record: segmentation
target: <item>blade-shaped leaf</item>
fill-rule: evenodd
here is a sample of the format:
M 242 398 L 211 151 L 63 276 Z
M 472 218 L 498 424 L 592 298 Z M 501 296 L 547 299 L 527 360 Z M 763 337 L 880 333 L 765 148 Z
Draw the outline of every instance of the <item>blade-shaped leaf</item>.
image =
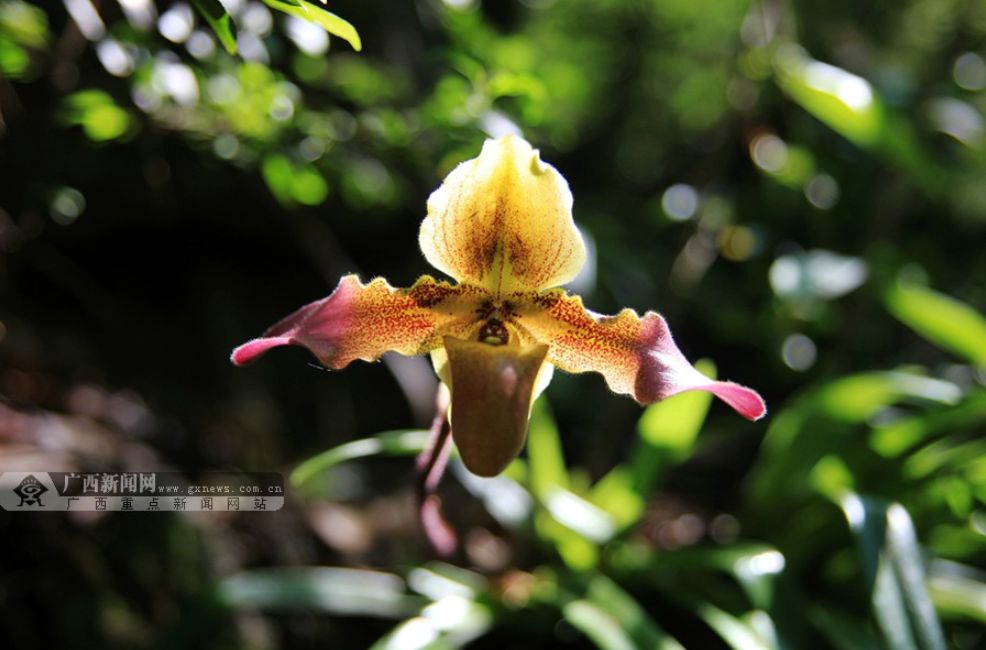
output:
M 227 52 L 235 55 L 237 51 L 237 43 L 235 26 L 230 15 L 218 0 L 192 0 L 192 4 L 210 26 Z
M 945 650 L 944 637 L 926 585 L 923 562 L 911 519 L 902 506 L 879 499 L 847 493 L 842 499 L 841 506 L 856 538 L 862 560 L 864 576 L 870 589 L 874 615 L 888 645 L 903 650 Z
M 696 606 L 696 612 L 728 645 L 736 650 L 771 650 L 772 646 L 763 640 L 751 624 L 744 620 L 734 616 L 725 611 L 714 606 L 709 603 L 705 602 Z
M 605 650 L 683 650 L 682 646 L 659 627 L 635 599 L 604 575 L 595 575 L 588 584 L 584 596 L 567 602 L 563 607 L 563 615 L 572 626 L 581 631 L 599 647 Z
M 873 450 L 886 457 L 897 457 L 919 442 L 935 435 L 954 432 L 983 423 L 986 419 L 986 392 L 979 391 L 968 395 L 960 405 L 942 411 L 901 418 L 879 426 L 873 432 L 870 439 L 870 445 Z
M 429 432 L 424 430 L 398 430 L 381 433 L 373 437 L 349 442 L 321 453 L 301 463 L 292 473 L 290 478 L 293 485 L 299 488 L 318 475 L 323 473 L 342 462 L 381 454 L 392 455 L 410 455 L 422 452 L 428 443 Z
M 980 570 L 949 561 L 935 560 L 929 568 L 929 589 L 931 597 L 938 609 L 954 616 L 961 616 L 976 620 L 986 624 L 986 575 Z
M 865 620 L 845 612 L 838 611 L 830 606 L 812 606 L 808 613 L 809 617 L 820 632 L 836 650 L 886 650 L 886 645 L 875 634 Z
M 546 398 L 542 397 L 536 401 L 532 410 L 527 441 L 527 453 L 529 461 L 530 485 L 533 492 L 539 496 L 555 486 L 565 488 L 569 487 L 569 479 L 562 451 L 558 430 Z
M 894 316 L 930 341 L 977 364 L 986 366 L 986 317 L 968 305 L 946 295 L 918 285 L 899 283 L 887 293 L 886 302 L 889 310 Z
M 489 629 L 492 621 L 492 616 L 488 608 L 484 605 L 458 595 L 448 595 L 425 607 L 420 614 L 403 622 L 371 646 L 371 650 L 451 650 L 463 647 Z
M 263 0 L 268 6 L 298 18 L 318 24 L 330 34 L 346 40 L 356 52 L 362 50 L 361 38 L 353 25 L 337 15 L 304 0 Z
M 868 81 L 845 70 L 813 59 L 797 46 L 778 48 L 775 63 L 777 84 L 797 104 L 832 129 L 860 147 L 875 151 L 908 172 L 931 193 L 940 193 L 942 186 L 942 172 L 933 163 L 934 158 L 925 152 L 911 124 L 888 109 L 877 92 Z
M 951 405 L 961 398 L 961 390 L 952 383 L 911 373 L 899 372 L 869 372 L 839 378 L 803 395 L 773 417 L 764 440 L 761 454 L 750 476 L 749 485 L 751 497 L 749 502 L 773 517 L 787 515 L 777 508 L 793 507 L 801 500 L 818 491 L 811 472 L 817 463 L 835 450 L 857 431 L 856 425 L 864 422 L 883 408 L 904 400 L 919 400 Z
M 616 530 L 614 522 L 608 513 L 568 490 L 555 486 L 545 491 L 542 497 L 542 501 L 554 519 L 569 529 L 578 533 L 583 537 L 599 544 L 604 543 L 612 537 Z
M 236 574 L 223 580 L 217 587 L 218 599 L 225 605 L 238 608 L 313 609 L 340 614 L 394 618 L 407 616 L 421 609 L 428 601 L 420 597 L 405 593 L 404 581 L 397 575 L 373 571 L 333 567 L 258 569 Z
M 638 422 L 638 439 L 629 457 L 629 462 L 613 469 L 594 486 L 590 495 L 593 502 L 608 512 L 620 528 L 626 528 L 635 523 L 643 513 L 645 502 L 654 485 L 668 465 L 686 458 L 691 452 L 711 404 L 712 394 L 700 391 L 682 393 L 648 406 Z M 704 374 L 711 378 L 716 376 L 715 366 L 707 360 L 700 360 L 694 365 Z
M 598 550 L 592 541 L 570 527 L 563 516 L 560 521 L 557 516 L 571 511 L 563 507 L 552 512 L 552 507 L 558 505 L 557 495 L 564 495 L 560 502 L 569 505 L 576 501 L 595 510 L 592 506 L 567 490 L 570 480 L 563 455 L 558 431 L 546 399 L 543 395 L 533 406 L 527 443 L 529 489 L 543 507 L 535 516 L 535 525 L 541 538 L 553 542 L 559 554 L 568 566 L 576 570 L 589 570 L 598 562 Z

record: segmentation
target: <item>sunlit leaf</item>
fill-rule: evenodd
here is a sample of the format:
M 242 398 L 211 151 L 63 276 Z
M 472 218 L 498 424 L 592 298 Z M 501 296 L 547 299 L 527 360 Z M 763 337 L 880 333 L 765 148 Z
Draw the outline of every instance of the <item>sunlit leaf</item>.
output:
M 227 52 L 234 55 L 237 51 L 236 31 L 232 18 L 218 0 L 192 0 L 192 3 L 212 29 Z
M 642 514 L 645 502 L 653 487 L 669 464 L 683 460 L 691 453 L 710 406 L 712 397 L 710 393 L 692 390 L 648 406 L 637 423 L 638 439 L 628 457 L 628 462 L 613 469 L 596 484 L 591 493 L 591 500 L 610 514 L 621 528 L 633 525 Z M 715 366 L 709 360 L 700 360 L 694 365 L 704 374 L 713 379 L 716 375 Z
M 557 486 L 553 486 L 545 491 L 542 496 L 543 503 L 555 520 L 589 540 L 598 543 L 603 543 L 609 540 L 616 531 L 615 523 L 608 513 L 600 509 L 588 501 L 569 491 Z
M 947 561 L 937 560 L 930 565 L 928 583 L 930 595 L 939 611 L 945 614 L 970 618 L 986 624 L 986 573 L 978 569 Z
M 895 372 L 880 373 L 866 373 L 843 378 L 826 385 L 814 395 L 813 406 L 821 410 L 824 414 L 848 423 L 864 421 L 870 417 L 878 410 L 905 397 L 911 397 L 949 405 L 956 403 L 961 396 L 961 391 L 952 383 L 911 373 Z
M 929 156 L 923 151 L 911 125 L 903 119 L 889 113 L 877 92 L 868 81 L 843 69 L 811 58 L 800 47 L 789 45 L 778 49 L 775 61 L 778 83 L 784 92 L 804 109 L 838 133 L 861 147 L 877 152 L 909 172 L 929 191 L 938 192 L 941 188 L 941 175 Z
M 956 437 L 950 437 L 933 443 L 915 452 L 908 458 L 903 467 L 904 473 L 908 476 L 918 478 L 928 476 L 949 465 L 957 466 L 986 456 L 986 440 L 980 439 L 966 440 Z
M 526 447 L 529 464 L 531 490 L 539 495 L 556 486 L 568 487 L 569 481 L 557 428 L 546 398 L 542 397 L 534 403 L 531 416 Z
M 371 646 L 369 650 L 451 650 L 456 647 L 446 640 L 440 638 L 439 632 L 431 622 L 419 615 L 402 622 Z
M 670 461 L 678 461 L 684 458 L 691 452 L 706 416 L 712 399 L 711 393 L 700 391 L 689 391 L 647 406 L 638 423 L 638 433 L 641 440 L 655 450 L 665 453 Z M 716 376 L 716 368 L 709 360 L 700 360 L 694 365 L 698 370 L 713 380 Z
M 264 179 L 274 195 L 282 203 L 289 205 L 300 203 L 306 205 L 318 205 L 324 201 L 328 194 L 328 185 L 319 172 L 311 166 L 306 164 L 295 164 L 284 155 L 276 154 L 271 154 L 264 159 L 261 168 Z
M 563 607 L 563 617 L 574 627 L 582 632 L 600 648 L 607 650 L 683 650 L 682 646 L 672 637 L 659 628 L 643 607 L 631 596 L 610 579 L 601 575 L 596 575 L 589 581 L 584 596 L 567 602 Z
M 563 614 L 566 621 L 584 634 L 599 648 L 603 650 L 634 650 L 638 647 L 634 645 L 627 632 L 598 605 L 584 600 L 575 600 L 563 606 Z
M 880 410 L 903 400 L 919 400 L 935 404 L 953 405 L 961 398 L 961 391 L 953 383 L 912 373 L 898 372 L 872 372 L 847 376 L 834 380 L 800 397 L 774 416 L 763 443 L 761 456 L 750 476 L 751 502 L 768 512 L 779 504 L 791 504 L 816 492 L 818 475 L 812 477 L 812 471 L 820 460 L 845 444 L 856 431 L 855 426 L 865 422 Z M 773 511 L 770 516 L 778 516 L 779 512 Z
M 848 493 L 840 502 L 851 529 L 856 537 L 863 568 L 863 574 L 870 592 L 874 615 L 888 645 L 893 648 L 927 650 L 945 650 L 945 641 L 926 584 L 923 561 L 910 516 L 902 506 L 877 499 Z
M 360 36 L 354 26 L 342 18 L 305 0 L 263 0 L 268 6 L 298 18 L 316 23 L 330 34 L 337 36 L 347 41 L 356 51 L 360 51 L 362 47 Z
M 458 479 L 471 494 L 482 500 L 488 512 L 504 526 L 517 528 L 528 523 L 533 506 L 533 500 L 529 492 L 520 484 L 524 480 L 517 477 L 517 469 L 507 471 L 495 477 L 480 477 L 469 472 L 464 465 L 457 464 L 452 467 Z M 510 467 L 516 467 L 520 461 L 515 458 Z
M 898 283 L 887 293 L 886 304 L 893 315 L 928 340 L 974 363 L 986 366 L 986 317 L 968 305 L 941 293 L 914 284 Z
M 47 45 L 49 34 L 48 17 L 44 10 L 29 3 L 18 0 L 6 0 L 0 4 L 0 42 L 9 41 L 21 45 L 33 48 L 42 48 Z
M 870 439 L 870 444 L 874 451 L 886 457 L 896 457 L 923 440 L 941 433 L 959 431 L 986 421 L 986 392 L 976 392 L 971 394 L 960 404 L 948 409 L 936 412 L 901 418 L 875 428 Z
M 843 460 L 833 453 L 821 458 L 811 470 L 811 481 L 817 491 L 831 498 L 835 498 L 839 495 L 854 489 L 855 479 L 850 469 Z
M 486 606 L 458 595 L 451 595 L 439 599 L 425 607 L 420 614 L 403 622 L 371 646 L 371 650 L 439 650 L 461 648 L 488 630 L 492 622 L 492 616 Z
M 646 505 L 646 498 L 636 488 L 635 477 L 630 468 L 627 464 L 621 464 L 609 471 L 592 489 L 590 495 L 592 502 L 607 512 L 621 529 L 629 527 L 643 515 Z
M 780 50 L 777 55 L 778 81 L 785 92 L 810 113 L 849 139 L 859 144 L 873 146 L 879 142 L 884 119 L 883 107 L 869 82 L 840 68 L 808 58 L 806 54 L 798 48 L 791 46 Z
M 420 453 L 424 450 L 428 442 L 429 432 L 424 430 L 399 430 L 381 433 L 373 437 L 349 442 L 319 454 L 299 464 L 291 474 L 290 479 L 293 485 L 301 487 L 315 477 L 346 461 L 378 455 L 412 455 Z
M 21 47 L 10 41 L 0 38 L 0 73 L 12 78 L 17 79 L 24 75 L 28 70 L 30 66 L 30 58 L 27 52 Z
M 574 510 L 566 507 L 576 503 L 575 510 L 581 505 L 588 506 L 595 514 L 601 511 L 568 490 L 570 480 L 563 455 L 558 431 L 546 399 L 542 397 L 536 401 L 532 410 L 527 443 L 529 488 L 544 509 L 535 514 L 535 525 L 541 538 L 553 542 L 559 554 L 569 567 L 578 570 L 588 570 L 598 562 L 598 550 L 593 542 L 569 526 L 572 522 L 570 517 L 565 516 Z M 555 514 L 561 516 L 563 521 L 559 521 Z
M 100 90 L 89 89 L 76 92 L 66 98 L 65 120 L 71 124 L 79 125 L 91 140 L 99 142 L 118 139 L 128 134 L 133 124 L 130 114 L 124 109 L 116 105 L 110 95 Z
M 312 609 L 339 614 L 393 618 L 407 616 L 420 610 L 428 601 L 420 597 L 405 593 L 404 582 L 398 575 L 367 570 L 327 567 L 258 569 L 235 574 L 218 584 L 217 593 L 220 602 L 230 607 L 253 609 Z
M 733 650 L 772 650 L 772 646 L 759 636 L 754 628 L 747 622 L 707 602 L 696 605 L 695 611 Z
M 609 564 L 628 576 L 643 575 L 677 574 L 683 576 L 692 583 L 698 583 L 700 574 L 711 575 L 719 572 L 732 576 L 746 593 L 752 606 L 766 611 L 772 607 L 778 579 L 782 576 L 786 567 L 785 557 L 776 548 L 763 544 L 738 543 L 724 547 L 689 547 L 671 551 L 665 550 L 654 552 L 642 545 L 626 544 L 613 551 L 608 558 Z

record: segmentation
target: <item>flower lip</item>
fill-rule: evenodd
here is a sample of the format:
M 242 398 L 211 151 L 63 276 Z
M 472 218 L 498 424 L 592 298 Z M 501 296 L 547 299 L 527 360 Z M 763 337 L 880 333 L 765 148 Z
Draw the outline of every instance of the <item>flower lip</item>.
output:
M 521 450 L 526 436 L 529 415 L 538 373 L 547 355 L 547 346 L 542 344 L 526 345 L 495 345 L 446 337 L 444 343 L 450 372 L 452 402 L 450 415 L 452 435 L 464 464 L 473 473 L 482 476 L 494 476 L 500 473 Z

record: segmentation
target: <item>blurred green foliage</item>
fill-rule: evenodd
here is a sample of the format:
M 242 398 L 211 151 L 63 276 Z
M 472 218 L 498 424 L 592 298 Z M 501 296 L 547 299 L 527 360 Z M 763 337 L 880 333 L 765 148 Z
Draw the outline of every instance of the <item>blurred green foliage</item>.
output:
M 973 0 L 909 0 L 897 4 L 654 0 L 335 2 L 224 0 L 36 3 L 0 0 L 0 470 L 19 462 L 98 469 L 162 463 L 186 471 L 216 467 L 293 471 L 294 497 L 284 513 L 223 519 L 172 516 L 32 519 L 0 512 L 5 554 L 0 559 L 0 634 L 13 647 L 99 646 L 113 648 L 278 647 L 917 648 L 977 648 L 986 644 L 986 187 L 986 4 Z M 229 350 L 293 308 L 325 294 L 343 272 L 386 275 L 402 285 L 426 270 L 413 242 L 428 194 L 455 164 L 476 154 L 484 138 L 519 129 L 570 180 L 577 219 L 594 253 L 579 290 L 600 313 L 627 306 L 663 311 L 686 354 L 716 359 L 702 368 L 761 390 L 771 410 L 767 420 L 749 425 L 695 393 L 639 409 L 593 382 L 560 374 L 534 410 L 526 452 L 501 477 L 479 481 L 454 460 L 439 492 L 462 547 L 452 558 L 436 558 L 413 518 L 413 457 L 425 444 L 434 379 L 421 365 L 352 366 L 343 373 L 318 372 L 287 351 L 255 369 L 234 371 L 226 362 Z

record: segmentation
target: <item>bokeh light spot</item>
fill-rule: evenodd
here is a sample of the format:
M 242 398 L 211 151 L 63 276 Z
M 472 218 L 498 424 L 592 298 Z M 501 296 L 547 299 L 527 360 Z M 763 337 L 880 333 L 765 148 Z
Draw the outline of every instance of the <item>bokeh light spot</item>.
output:
M 301 51 L 310 56 L 320 56 L 328 50 L 329 40 L 326 30 L 313 23 L 289 15 L 285 24 L 285 30 L 287 35 Z
M 695 213 L 698 207 L 698 195 L 695 189 L 691 185 L 680 183 L 671 186 L 663 193 L 661 201 L 662 207 L 669 218 L 676 221 L 685 221 L 692 217 Z
M 721 254 L 729 260 L 739 262 L 748 259 L 758 250 L 758 239 L 755 233 L 751 228 L 744 226 L 727 226 L 720 231 L 717 242 Z
M 786 366 L 794 370 L 801 372 L 808 370 L 815 364 L 817 357 L 817 348 L 814 342 L 808 337 L 802 334 L 794 334 L 787 337 L 782 344 L 781 357 Z
M 830 175 L 822 173 L 814 176 L 804 187 L 804 194 L 807 200 L 814 206 L 822 210 L 828 210 L 835 206 L 840 197 L 840 190 L 838 182 Z
M 194 26 L 194 15 L 191 8 L 187 4 L 177 3 L 160 16 L 158 23 L 158 30 L 165 39 L 177 44 L 184 43 L 192 33 Z
M 986 88 L 986 64 L 980 56 L 973 52 L 965 52 L 956 59 L 953 66 L 953 76 L 956 84 L 963 89 L 971 91 L 979 91 Z
M 86 205 L 85 199 L 81 192 L 76 189 L 67 186 L 63 186 L 56 189 L 52 195 L 50 207 L 50 215 L 53 221 L 61 225 L 70 225 L 80 216 L 85 209 Z
M 755 137 L 750 143 L 750 155 L 755 164 L 766 172 L 774 174 L 779 173 L 784 167 L 788 158 L 788 148 L 782 139 L 773 134 L 762 134 Z

